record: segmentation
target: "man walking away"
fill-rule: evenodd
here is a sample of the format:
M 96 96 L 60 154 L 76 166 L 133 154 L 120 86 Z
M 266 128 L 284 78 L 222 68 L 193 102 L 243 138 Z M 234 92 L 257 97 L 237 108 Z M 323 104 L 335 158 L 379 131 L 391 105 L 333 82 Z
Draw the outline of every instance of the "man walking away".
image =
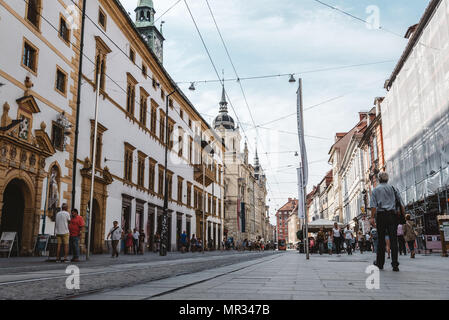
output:
M 406 223 L 404 226 L 404 237 L 407 242 L 411 254 L 411 258 L 415 258 L 415 246 L 416 234 L 414 229 L 414 224 L 411 220 L 411 217 L 408 213 L 406 216 Z
M 60 262 L 60 255 L 61 245 L 65 246 L 64 247 L 64 258 L 63 262 L 68 262 L 67 258 L 69 246 L 69 228 L 68 226 L 71 218 L 69 213 L 67 212 L 68 208 L 67 203 L 63 203 L 61 211 L 57 212 L 55 223 L 55 233 L 57 237 L 57 251 L 56 258 L 57 258 L 56 262 Z
M 337 255 L 340 255 L 341 250 L 342 234 L 337 222 L 334 223 L 333 234 L 333 239 L 335 244 L 336 250 Z
M 73 256 L 71 262 L 79 262 L 79 256 L 80 252 L 79 247 L 80 236 L 82 233 L 83 228 L 85 225 L 84 220 L 79 214 L 77 209 L 72 209 L 71 216 L 72 217 L 69 224 L 69 235 L 70 233 L 69 243 Z
M 374 263 L 378 268 L 382 270 L 385 262 L 385 251 L 386 247 L 385 236 L 388 235 L 390 240 L 392 263 L 393 271 L 399 271 L 397 229 L 398 215 L 397 210 L 398 208 L 403 215 L 405 211 L 401 197 L 395 188 L 388 184 L 388 175 L 385 171 L 378 174 L 380 184 L 372 191 L 371 204 L 372 219 L 371 223 L 376 225 L 378 233 L 378 243 L 377 258 Z
M 119 225 L 118 227 L 118 221 L 114 221 L 113 223 L 113 227 L 111 228 L 109 233 L 107 237 L 108 240 L 110 236 L 112 240 L 112 256 L 113 258 L 116 257 L 118 258 L 119 254 L 118 249 L 119 240 L 120 241 L 123 235 L 123 231 Z

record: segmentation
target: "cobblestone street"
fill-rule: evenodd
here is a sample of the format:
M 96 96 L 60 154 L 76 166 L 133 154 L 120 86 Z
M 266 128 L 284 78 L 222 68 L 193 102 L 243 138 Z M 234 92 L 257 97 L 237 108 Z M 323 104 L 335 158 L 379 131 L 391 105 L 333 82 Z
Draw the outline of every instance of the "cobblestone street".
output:
M 380 271 L 380 289 L 367 290 L 366 283 L 369 274 L 365 273 L 367 267 L 371 264 L 374 257 L 372 253 L 336 256 L 312 255 L 309 261 L 294 251 L 281 253 L 217 268 L 209 269 L 205 272 L 193 273 L 127 287 L 120 290 L 105 291 L 90 295 L 79 297 L 79 299 L 106 300 L 153 299 L 164 300 L 202 300 L 206 299 L 221 300 L 331 300 L 339 299 L 364 300 L 435 299 L 449 299 L 448 260 L 437 255 L 417 255 L 415 261 L 407 257 L 400 258 L 401 273 L 392 272 L 390 265 L 386 264 L 384 271 Z

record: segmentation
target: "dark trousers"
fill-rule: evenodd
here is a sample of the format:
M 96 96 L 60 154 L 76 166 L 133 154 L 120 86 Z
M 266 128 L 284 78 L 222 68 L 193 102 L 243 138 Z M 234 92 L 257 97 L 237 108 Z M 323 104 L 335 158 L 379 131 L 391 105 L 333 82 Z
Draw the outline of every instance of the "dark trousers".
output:
M 134 254 L 137 254 L 138 252 L 139 245 L 139 241 L 138 239 L 134 239 L 133 237 L 133 248 Z
M 117 257 L 119 256 L 118 247 L 118 245 L 120 240 L 112 240 L 112 257 L 116 256 Z
M 73 259 L 79 259 L 80 250 L 79 249 L 79 245 L 80 237 L 70 236 L 69 240 L 69 244 L 73 257 Z
M 383 267 L 385 262 L 385 254 L 386 248 L 385 235 L 389 235 L 390 240 L 390 244 L 392 263 L 393 267 L 399 266 L 398 257 L 398 249 L 397 226 L 397 215 L 395 211 L 382 212 L 378 212 L 377 215 L 376 220 L 378 235 L 377 265 L 379 267 Z
M 410 251 L 413 252 L 415 251 L 414 244 L 415 246 L 415 240 L 410 240 L 412 241 L 408 241 L 407 243 Z
M 334 241 L 336 249 L 337 254 L 340 254 L 341 250 L 341 237 L 334 237 Z
M 406 245 L 405 244 L 405 240 L 403 235 L 399 236 L 398 235 L 398 239 L 399 253 L 402 254 L 407 255 Z

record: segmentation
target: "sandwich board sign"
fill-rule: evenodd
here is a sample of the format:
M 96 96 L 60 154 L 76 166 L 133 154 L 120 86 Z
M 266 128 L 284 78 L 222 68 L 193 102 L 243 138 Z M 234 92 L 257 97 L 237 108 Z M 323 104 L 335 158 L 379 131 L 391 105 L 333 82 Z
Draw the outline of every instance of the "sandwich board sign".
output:
M 3 232 L 0 239 L 0 253 L 3 254 L 7 253 L 9 258 L 13 247 L 15 243 L 17 253 L 19 252 L 18 248 L 17 233 L 15 232 Z

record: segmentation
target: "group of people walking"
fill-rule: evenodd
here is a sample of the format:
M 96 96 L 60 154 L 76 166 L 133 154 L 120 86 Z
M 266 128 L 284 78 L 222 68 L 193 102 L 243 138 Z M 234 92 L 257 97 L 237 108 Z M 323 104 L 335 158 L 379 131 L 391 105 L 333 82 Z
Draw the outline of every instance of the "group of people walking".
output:
M 326 251 L 330 254 L 335 253 L 340 254 L 345 250 L 349 256 L 358 248 L 362 254 L 365 251 L 371 251 L 376 254 L 376 259 L 374 263 L 379 269 L 383 269 L 385 262 L 385 253 L 387 253 L 392 265 L 394 271 L 399 271 L 399 266 L 398 255 L 407 255 L 406 243 L 411 258 L 415 258 L 415 242 L 417 235 L 414 224 L 409 214 L 405 215 L 405 208 L 399 193 L 394 187 L 388 184 L 388 175 L 385 171 L 378 174 L 379 184 L 372 192 L 370 207 L 371 209 L 371 221 L 368 221 L 365 216 L 362 221 L 362 230 L 358 230 L 358 226 L 353 229 L 348 225 L 343 229 L 335 223 L 333 229 L 325 233 L 322 227 L 315 238 L 309 239 L 309 244 L 312 250 L 322 254 Z

